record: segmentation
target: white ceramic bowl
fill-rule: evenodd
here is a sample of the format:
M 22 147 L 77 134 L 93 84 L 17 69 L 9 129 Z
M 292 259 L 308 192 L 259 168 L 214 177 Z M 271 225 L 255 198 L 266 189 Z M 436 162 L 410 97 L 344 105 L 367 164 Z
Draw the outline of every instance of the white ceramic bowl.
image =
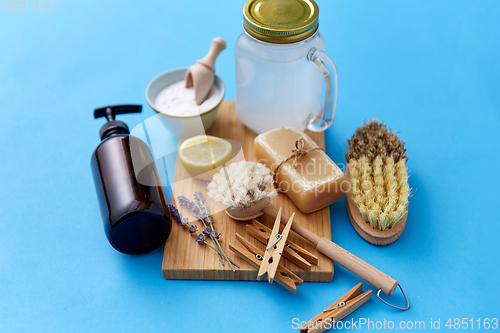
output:
M 183 137 L 191 137 L 197 135 L 203 134 L 210 129 L 214 122 L 218 110 L 224 98 L 225 92 L 225 86 L 222 80 L 216 74 L 214 84 L 218 89 L 218 94 L 220 99 L 216 105 L 210 109 L 202 112 L 198 115 L 188 116 L 174 116 L 162 112 L 156 107 L 154 103 L 158 94 L 161 90 L 174 83 L 184 80 L 187 68 L 178 68 L 163 73 L 154 78 L 149 84 L 146 90 L 146 99 L 151 108 L 163 115 L 162 121 L 167 129 L 178 136 Z

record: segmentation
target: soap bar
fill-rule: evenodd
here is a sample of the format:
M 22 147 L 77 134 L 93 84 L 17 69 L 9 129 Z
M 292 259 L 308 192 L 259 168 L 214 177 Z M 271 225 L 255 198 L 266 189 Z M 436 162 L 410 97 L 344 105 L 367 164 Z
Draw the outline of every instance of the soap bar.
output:
M 322 149 L 316 149 L 299 158 L 297 168 L 294 168 L 292 159 L 280 166 L 276 178 L 279 186 L 302 212 L 307 213 L 313 212 L 323 208 L 339 200 L 348 189 L 348 184 L 345 180 L 343 172 Z M 318 146 L 313 140 L 297 127 L 293 126 L 286 126 L 263 133 L 257 136 L 254 143 L 255 156 L 258 162 L 266 164 L 273 171 L 278 164 L 291 155 L 297 140 L 303 138 L 305 142 L 304 150 L 308 150 Z

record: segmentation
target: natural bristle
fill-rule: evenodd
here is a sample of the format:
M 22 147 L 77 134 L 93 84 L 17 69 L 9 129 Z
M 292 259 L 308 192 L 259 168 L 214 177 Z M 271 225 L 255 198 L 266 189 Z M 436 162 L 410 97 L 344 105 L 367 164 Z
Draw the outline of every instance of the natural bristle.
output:
M 398 138 L 394 132 L 386 128 L 386 125 L 373 120 L 356 131 L 349 141 L 349 146 L 346 156 L 350 173 L 351 192 L 353 201 L 359 210 L 364 220 L 370 224 L 372 228 L 382 230 L 393 227 L 406 213 L 410 191 L 406 163 L 406 151 L 403 141 Z
M 243 209 L 249 207 L 251 203 L 264 199 L 269 199 L 277 194 L 273 186 L 273 179 L 269 170 L 265 165 L 255 162 L 240 161 L 223 168 L 220 172 L 214 175 L 207 187 L 207 196 L 229 208 L 236 209 Z
M 353 136 L 348 140 L 349 147 L 346 156 L 348 162 L 352 159 L 358 159 L 365 155 L 371 163 L 377 156 L 384 157 L 392 156 L 395 162 L 406 159 L 406 150 L 404 147 L 404 142 L 398 138 L 396 134 L 391 130 L 386 128 L 386 125 L 374 120 L 357 129 Z

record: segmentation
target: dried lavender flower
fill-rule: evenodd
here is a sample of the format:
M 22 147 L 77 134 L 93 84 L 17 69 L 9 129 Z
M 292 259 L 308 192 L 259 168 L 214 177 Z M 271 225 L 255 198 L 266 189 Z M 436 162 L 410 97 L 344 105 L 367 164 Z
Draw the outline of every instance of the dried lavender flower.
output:
M 181 213 L 179 213 L 178 209 L 174 206 L 171 203 L 169 206 L 169 209 L 171 213 L 173 219 L 180 223 L 181 226 L 186 226 L 188 223 L 188 218 L 184 218 Z
M 196 241 L 200 244 L 204 243 L 206 239 L 207 235 L 205 235 L 201 233 L 202 234 L 198 234 L 197 238 L 196 236 Z
M 219 243 L 218 240 L 221 234 L 216 232 L 212 228 L 208 227 L 203 230 L 203 232 L 198 234 L 197 226 L 195 225 L 188 226 L 188 230 L 191 234 L 196 235 L 196 241 L 200 244 L 205 244 L 217 253 L 223 265 L 222 256 L 226 259 L 234 272 L 235 270 L 233 266 L 239 267 L 236 263 L 227 257 Z M 188 218 L 183 218 L 182 215 L 174 205 L 170 204 L 169 209 L 171 213 L 172 218 L 178 222 L 179 222 L 182 227 L 187 227 L 188 225 Z M 181 204 L 187 205 L 190 201 L 185 197 L 181 195 L 178 199 Z M 212 222 L 211 217 L 202 215 L 201 221 L 208 221 Z M 206 242 L 208 236 L 214 241 L 215 247 Z M 201 199 L 198 201 L 205 203 L 201 194 L 197 196 Z M 203 207 L 199 208 L 203 210 Z
M 213 230 L 211 234 L 215 239 L 219 239 L 221 235 L 221 233 L 217 233 L 214 229 L 214 232 Z
M 177 209 L 174 205 L 170 204 L 169 207 L 169 209 L 173 218 L 178 221 L 179 219 L 180 221 L 179 213 Z
M 187 205 L 189 203 L 189 199 L 187 197 L 183 196 L 178 196 L 178 198 L 179 204 L 183 205 Z
M 195 201 L 190 201 L 186 196 L 179 196 L 178 200 L 181 205 L 187 207 L 194 212 L 194 216 L 204 224 L 205 228 L 200 234 L 197 234 L 197 227 L 195 225 L 191 225 L 188 229 L 190 233 L 196 233 L 196 241 L 200 244 L 207 244 L 211 248 L 218 253 L 220 261 L 223 265 L 223 256 L 229 264 L 234 273 L 235 270 L 233 266 L 240 267 L 227 257 L 218 240 L 220 239 L 221 233 L 217 233 L 213 228 L 213 221 L 210 215 L 210 209 L 206 206 L 206 202 L 203 197 L 203 194 L 199 191 L 194 192 Z M 211 246 L 206 241 L 209 236 L 212 240 L 215 247 Z M 183 216 L 176 211 L 176 216 Z M 207 222 L 211 227 L 206 227 Z M 187 225 L 187 223 L 183 226 Z

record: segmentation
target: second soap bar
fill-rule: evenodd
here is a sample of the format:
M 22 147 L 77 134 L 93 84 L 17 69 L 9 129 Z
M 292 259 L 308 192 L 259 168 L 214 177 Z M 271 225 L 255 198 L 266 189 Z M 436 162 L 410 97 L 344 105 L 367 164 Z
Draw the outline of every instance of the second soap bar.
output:
M 344 175 L 340 168 L 335 164 L 323 150 L 316 149 L 299 158 L 297 168 L 293 167 L 294 158 L 279 167 L 276 180 L 281 188 L 302 212 L 309 213 L 323 208 L 339 200 L 347 189 L 347 184 L 344 184 Z M 305 142 L 304 150 L 319 146 L 308 136 L 295 126 L 286 126 L 258 135 L 254 143 L 255 155 L 258 162 L 264 163 L 273 171 L 278 164 L 291 155 L 297 140 L 303 138 Z

